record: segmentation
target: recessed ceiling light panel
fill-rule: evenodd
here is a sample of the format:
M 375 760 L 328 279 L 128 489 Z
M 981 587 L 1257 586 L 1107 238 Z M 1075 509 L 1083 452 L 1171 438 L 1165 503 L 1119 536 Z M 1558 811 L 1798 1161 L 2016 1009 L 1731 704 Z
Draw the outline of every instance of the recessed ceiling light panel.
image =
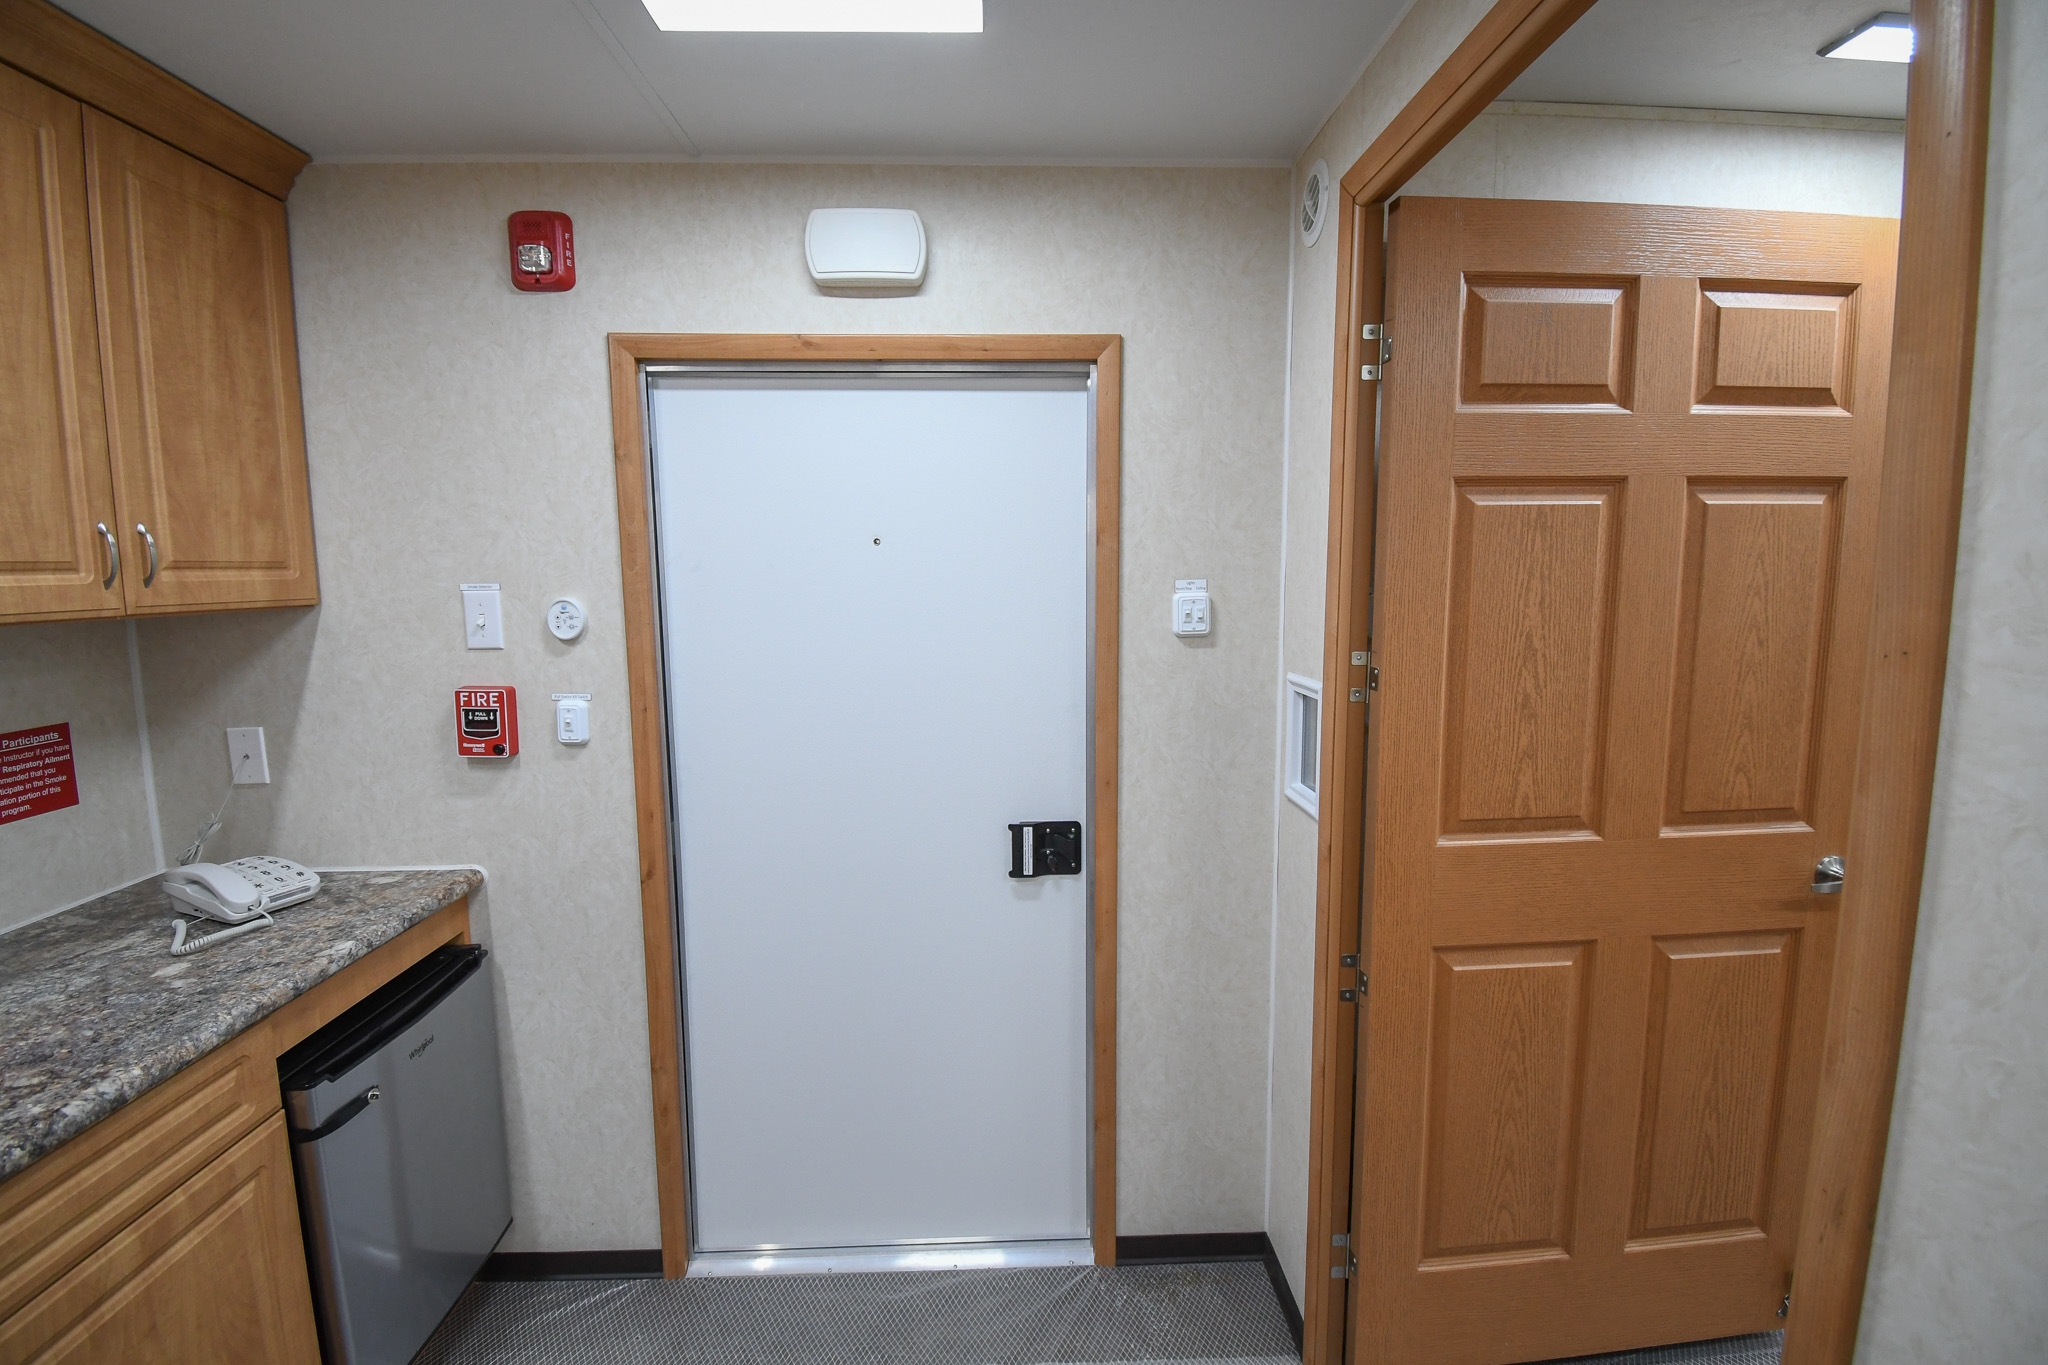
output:
M 1903 63 L 1911 61 L 1914 50 L 1914 36 L 1909 13 L 1887 12 L 1877 15 L 1819 50 L 1819 56 L 1847 59 Z
M 641 0 L 660 29 L 681 32 L 832 33 L 979 33 L 983 31 L 982 0 Z

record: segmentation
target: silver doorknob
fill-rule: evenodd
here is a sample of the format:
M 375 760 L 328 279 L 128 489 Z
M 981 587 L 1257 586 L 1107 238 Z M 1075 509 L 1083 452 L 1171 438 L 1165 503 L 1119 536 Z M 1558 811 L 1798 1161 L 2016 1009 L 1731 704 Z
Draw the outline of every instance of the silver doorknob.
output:
M 1845 873 L 1844 859 L 1838 855 L 1828 855 L 1820 860 L 1815 867 L 1811 891 L 1818 894 L 1837 894 L 1842 891 Z

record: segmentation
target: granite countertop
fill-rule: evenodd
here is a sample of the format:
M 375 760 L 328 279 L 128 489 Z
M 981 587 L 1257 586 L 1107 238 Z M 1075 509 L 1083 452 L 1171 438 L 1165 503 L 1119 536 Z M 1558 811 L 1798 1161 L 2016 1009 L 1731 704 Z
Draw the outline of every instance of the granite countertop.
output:
M 154 877 L 0 936 L 0 1180 L 6 1179 L 344 968 L 484 883 L 480 871 L 458 869 L 323 873 L 320 891 L 306 902 L 275 912 L 275 925 L 175 959 L 169 951 L 176 908 Z

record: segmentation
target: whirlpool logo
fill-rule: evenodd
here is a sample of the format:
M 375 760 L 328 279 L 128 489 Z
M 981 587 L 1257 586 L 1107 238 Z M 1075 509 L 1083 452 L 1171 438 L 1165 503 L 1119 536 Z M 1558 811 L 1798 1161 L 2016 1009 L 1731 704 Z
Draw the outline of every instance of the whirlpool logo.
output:
M 428 1035 L 419 1045 L 408 1053 L 408 1060 L 417 1060 L 432 1044 L 435 1040 L 435 1035 Z

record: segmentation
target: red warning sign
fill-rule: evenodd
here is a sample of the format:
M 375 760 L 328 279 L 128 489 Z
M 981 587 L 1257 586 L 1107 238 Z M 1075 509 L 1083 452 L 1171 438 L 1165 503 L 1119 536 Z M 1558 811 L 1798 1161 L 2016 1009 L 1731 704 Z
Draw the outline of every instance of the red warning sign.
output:
M 0 734 L 0 825 L 79 804 L 69 724 L 61 723 Z

